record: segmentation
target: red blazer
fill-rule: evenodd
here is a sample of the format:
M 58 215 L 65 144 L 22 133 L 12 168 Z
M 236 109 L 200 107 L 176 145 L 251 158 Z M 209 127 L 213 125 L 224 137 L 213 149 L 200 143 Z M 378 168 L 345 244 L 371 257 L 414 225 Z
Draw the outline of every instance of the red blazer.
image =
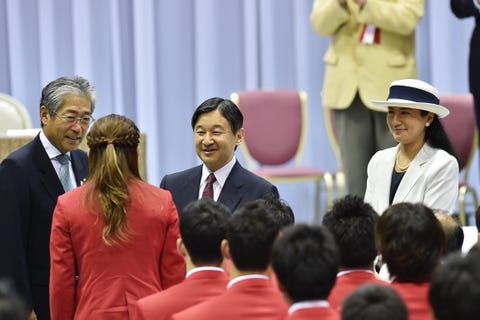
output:
M 291 313 L 289 313 L 285 320 L 317 320 L 321 319 L 322 320 L 340 320 L 340 314 L 334 309 L 330 306 L 331 307 L 311 307 L 298 309 Z
M 99 215 L 100 209 L 98 204 L 88 208 L 85 199 L 85 191 L 88 183 L 59 197 L 54 211 L 50 244 L 51 262 L 50 293 L 51 320 L 86 319 L 90 320 L 103 319 L 129 319 L 134 313 L 135 301 L 141 298 L 159 291 L 181 282 L 185 275 L 185 265 L 183 257 L 176 251 L 176 241 L 179 236 L 178 215 L 170 193 L 139 180 L 131 180 L 129 184 L 130 188 L 131 203 L 128 209 L 129 242 L 121 245 L 106 246 L 102 239 L 103 218 Z
M 344 299 L 351 293 L 356 289 L 361 286 L 368 283 L 381 284 L 388 286 L 389 283 L 380 279 L 372 272 L 360 270 L 350 271 L 337 276 L 336 282 L 329 295 L 328 300 L 332 308 L 340 311 Z
M 428 295 L 430 284 L 429 282 L 419 284 L 415 283 L 401 283 L 394 280 L 391 285 L 403 299 L 407 307 L 409 314 L 409 320 L 435 320 L 434 316 L 429 304 Z
M 278 278 L 277 277 L 273 269 L 273 267 L 269 277 L 270 279 L 270 281 L 274 289 L 278 290 L 281 295 L 283 296 L 283 293 L 280 291 Z M 225 259 L 225 273 L 226 273 L 228 278 L 230 278 L 231 264 L 231 259 Z
M 210 270 L 197 271 L 188 276 L 184 281 L 168 289 L 141 299 L 137 303 L 138 319 L 145 320 L 162 320 L 171 319 L 173 314 L 211 298 L 215 296 L 219 295 L 225 291 L 229 280 L 225 272 Z
M 216 320 L 250 320 L 278 320 L 283 319 L 287 316 L 288 307 L 282 296 L 277 290 L 273 288 L 269 280 L 265 279 L 252 278 L 241 280 L 232 284 L 222 295 L 215 297 L 205 302 L 187 309 L 173 316 L 173 320 L 197 320 L 201 319 Z

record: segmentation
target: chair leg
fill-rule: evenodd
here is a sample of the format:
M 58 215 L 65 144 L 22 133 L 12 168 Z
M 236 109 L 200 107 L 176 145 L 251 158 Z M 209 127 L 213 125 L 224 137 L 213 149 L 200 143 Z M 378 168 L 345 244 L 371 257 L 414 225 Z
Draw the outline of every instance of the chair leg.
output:
M 467 185 L 464 185 L 459 188 L 458 198 L 459 204 L 459 217 L 460 221 L 463 226 L 467 226 L 468 224 L 468 218 L 467 216 L 465 206 L 466 208 L 466 203 L 465 199 L 467 194 L 471 195 L 472 199 L 473 199 L 474 211 L 478 208 L 479 205 L 477 193 L 476 193 L 475 189 Z
M 462 226 L 466 226 L 467 225 L 467 221 L 465 209 L 465 196 L 467 192 L 467 186 L 461 186 L 459 189 L 458 195 L 459 209 L 459 216 L 460 222 Z
M 335 178 L 337 190 L 337 197 L 339 198 L 343 198 L 345 195 L 345 176 L 343 172 L 344 171 L 339 171 L 335 174 Z
M 315 202 L 314 215 L 313 224 L 319 224 L 320 216 L 320 205 L 321 183 L 321 179 L 317 179 L 316 181 L 315 179 Z
M 325 172 L 323 179 L 325 183 L 327 194 L 327 211 L 331 209 L 333 207 L 334 197 L 334 179 L 332 174 L 327 172 L 326 174 Z
M 474 188 L 470 187 L 468 187 L 468 194 L 469 192 L 472 196 L 474 202 L 475 210 L 478 208 L 479 204 L 478 197 L 476 192 Z
M 315 206 L 313 224 L 320 224 L 321 216 L 321 190 L 322 192 L 321 185 L 323 179 L 323 183 L 324 182 L 327 195 L 326 196 L 326 208 L 327 212 L 333 205 L 334 193 L 334 185 L 333 178 L 332 174 L 326 172 L 322 178 L 315 181 Z
M 322 179 L 316 180 L 315 203 L 315 210 L 313 222 L 315 224 L 321 224 L 321 206 L 320 202 L 321 194 L 321 183 L 323 179 L 325 185 L 326 195 L 326 205 L 325 209 L 326 211 L 330 210 L 333 205 L 334 195 L 334 180 L 332 174 L 326 172 Z
M 474 216 L 476 210 L 479 206 L 479 203 L 477 194 L 474 188 L 471 187 L 467 185 L 466 188 L 465 196 L 468 194 L 470 194 L 473 200 L 474 212 Z M 468 226 L 468 221 L 465 213 L 466 221 L 466 222 Z M 464 201 L 465 203 L 465 200 Z

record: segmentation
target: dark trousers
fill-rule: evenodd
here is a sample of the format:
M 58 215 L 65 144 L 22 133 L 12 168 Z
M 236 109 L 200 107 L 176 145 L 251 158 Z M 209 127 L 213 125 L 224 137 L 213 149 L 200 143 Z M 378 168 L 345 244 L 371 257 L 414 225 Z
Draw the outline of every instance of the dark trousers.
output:
M 365 193 L 367 177 L 367 167 L 371 157 L 379 150 L 394 146 L 397 144 L 389 131 L 386 120 L 387 114 L 384 112 L 379 112 L 368 109 L 363 103 L 357 94 L 350 107 L 346 109 L 334 111 L 335 129 L 340 150 L 343 169 L 345 174 L 347 189 L 348 193 L 363 197 Z
M 50 320 L 49 297 L 49 289 L 48 285 L 44 286 L 36 285 L 32 285 L 31 289 L 32 291 L 33 308 L 37 316 L 37 320 Z

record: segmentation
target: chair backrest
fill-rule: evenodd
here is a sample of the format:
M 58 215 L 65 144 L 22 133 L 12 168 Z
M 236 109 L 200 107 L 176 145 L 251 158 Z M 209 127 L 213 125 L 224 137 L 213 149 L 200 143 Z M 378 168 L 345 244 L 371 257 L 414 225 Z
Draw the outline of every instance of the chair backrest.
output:
M 450 113 L 447 117 L 440 119 L 441 122 L 447 134 L 459 160 L 460 170 L 466 170 L 465 174 L 468 174 L 468 170 L 477 148 L 478 134 L 475 114 L 473 98 L 471 94 L 467 93 L 465 94 L 448 94 L 440 95 L 440 104 L 449 109 Z
M 247 167 L 251 169 L 253 167 L 252 158 L 261 165 L 267 165 L 271 166 L 285 164 L 293 159 L 296 166 L 300 166 L 306 129 L 306 111 L 307 97 L 306 92 L 286 89 L 275 89 L 273 90 L 256 90 L 237 92 L 233 93 L 231 97 L 243 113 L 244 119 L 245 139 L 241 146 L 245 159 Z
M 10 129 L 27 129 L 32 127 L 32 124 L 30 116 L 27 110 L 23 104 L 16 99 L 8 95 L 0 93 L 0 133 L 4 133 Z

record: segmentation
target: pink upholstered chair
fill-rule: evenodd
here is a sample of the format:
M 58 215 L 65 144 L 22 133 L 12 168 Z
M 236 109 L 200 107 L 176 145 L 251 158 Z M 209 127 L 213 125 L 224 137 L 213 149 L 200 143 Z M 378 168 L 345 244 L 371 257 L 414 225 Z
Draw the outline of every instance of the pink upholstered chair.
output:
M 307 95 L 303 91 L 275 89 L 277 90 L 259 90 L 245 91 L 232 93 L 231 98 L 239 107 L 244 116 L 245 138 L 241 148 L 248 169 L 274 183 L 297 182 L 315 181 L 315 209 L 313 223 L 320 223 L 320 204 L 322 180 L 326 188 L 327 194 L 327 208 L 333 204 L 333 179 L 331 174 L 319 167 L 309 167 L 301 165 L 307 127 Z
M 462 224 L 466 225 L 468 224 L 466 212 L 466 195 L 470 194 L 472 198 L 474 206 L 473 213 L 478 206 L 478 199 L 476 191 L 468 182 L 469 169 L 477 149 L 478 141 L 478 134 L 472 94 L 446 94 L 440 96 L 440 104 L 446 107 L 450 110 L 450 115 L 440 120 L 449 138 L 459 160 L 459 165 L 461 172 L 460 178 L 458 199 L 459 205 L 459 217 Z

